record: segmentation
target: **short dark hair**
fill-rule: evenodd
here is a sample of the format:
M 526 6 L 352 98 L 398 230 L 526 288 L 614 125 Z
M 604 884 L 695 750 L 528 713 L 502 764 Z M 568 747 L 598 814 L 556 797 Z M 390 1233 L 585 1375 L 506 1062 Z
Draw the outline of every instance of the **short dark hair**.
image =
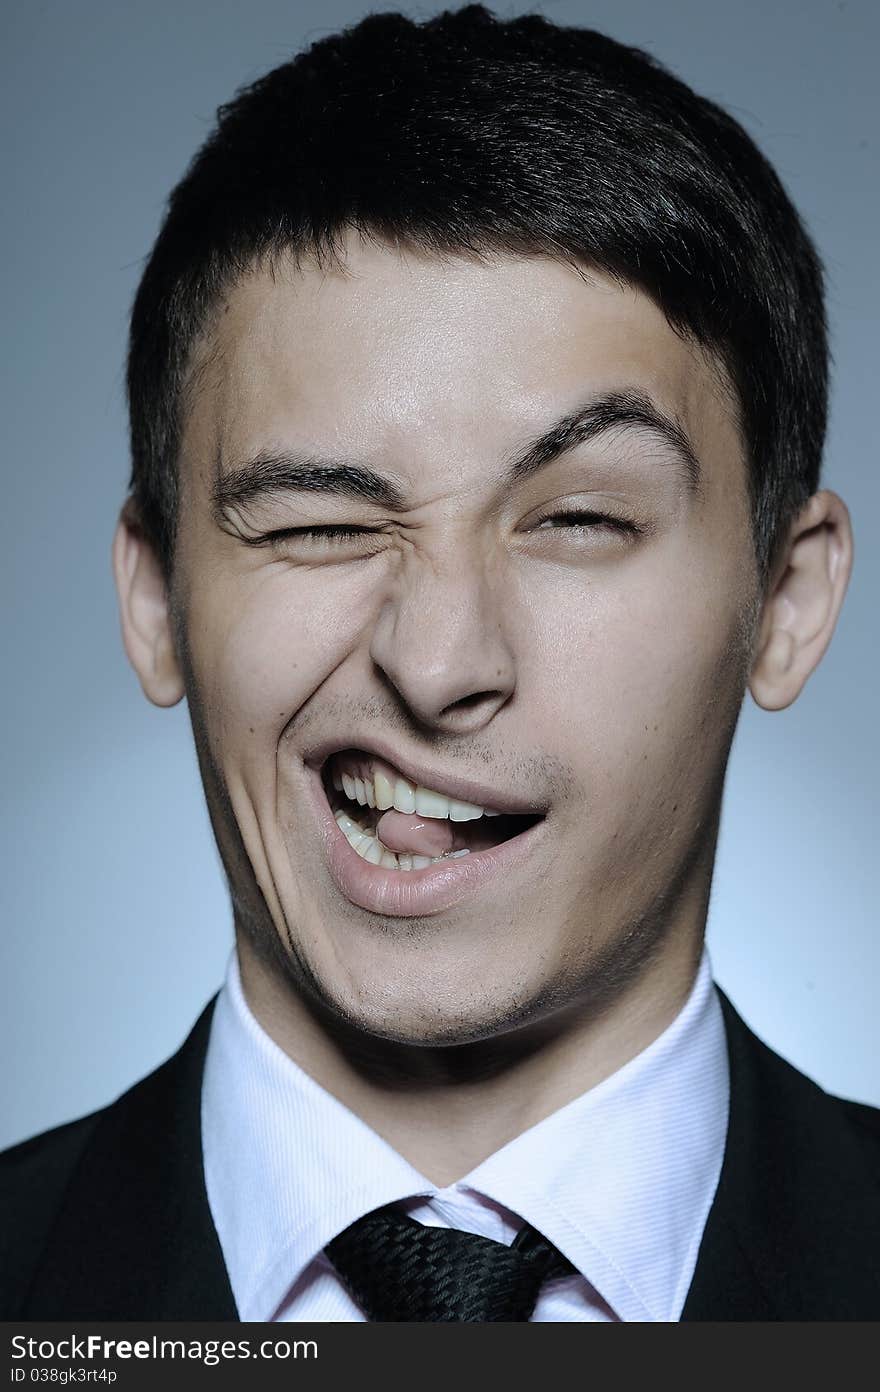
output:
M 132 458 L 131 489 L 144 530 L 171 578 L 177 518 L 178 456 L 194 345 L 231 284 L 263 259 L 288 255 L 339 264 L 343 235 L 351 228 L 370 240 L 442 254 L 541 254 L 605 272 L 650 294 L 674 330 L 708 348 L 727 371 L 747 461 L 757 574 L 762 590 L 791 521 L 818 486 L 827 410 L 828 354 L 822 266 L 809 236 L 774 170 L 741 126 L 718 106 L 699 96 L 648 54 L 589 29 L 557 26 L 536 13 L 501 21 L 479 4 L 416 22 L 397 12 L 370 14 L 355 25 L 321 40 L 239 92 L 218 110 L 216 126 L 171 194 L 163 224 L 142 276 L 132 310 L 127 376 Z

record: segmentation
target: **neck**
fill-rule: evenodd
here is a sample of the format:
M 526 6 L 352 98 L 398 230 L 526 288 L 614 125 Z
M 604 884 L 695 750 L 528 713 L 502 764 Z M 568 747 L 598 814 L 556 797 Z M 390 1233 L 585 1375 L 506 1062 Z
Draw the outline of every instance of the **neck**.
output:
M 456 1181 L 512 1139 L 611 1075 L 647 1046 L 673 1021 L 688 997 L 699 965 L 701 942 L 688 935 L 666 941 L 664 952 L 647 962 L 599 1002 L 578 1001 L 538 1023 L 477 1044 L 432 1049 L 364 1036 L 303 996 L 239 934 L 238 953 L 243 993 L 252 1014 L 275 1043 L 317 1082 L 363 1120 L 430 1181 L 443 1187 Z

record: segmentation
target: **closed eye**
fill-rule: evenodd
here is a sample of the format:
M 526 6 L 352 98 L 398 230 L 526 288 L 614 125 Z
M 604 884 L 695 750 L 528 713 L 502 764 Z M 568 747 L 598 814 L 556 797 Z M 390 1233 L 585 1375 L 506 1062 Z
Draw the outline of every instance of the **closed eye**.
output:
M 289 536 L 296 536 L 307 537 L 311 539 L 348 539 L 352 536 L 371 532 L 375 530 L 364 527 L 340 525 L 328 525 L 319 527 L 299 528 L 293 528 L 271 534 L 276 538 L 281 538 Z
M 289 528 L 277 530 L 255 539 L 255 544 L 282 542 L 286 540 L 301 539 L 315 545 L 322 542 L 349 541 L 362 535 L 371 536 L 379 534 L 377 529 L 351 525 L 328 525 L 299 528 Z

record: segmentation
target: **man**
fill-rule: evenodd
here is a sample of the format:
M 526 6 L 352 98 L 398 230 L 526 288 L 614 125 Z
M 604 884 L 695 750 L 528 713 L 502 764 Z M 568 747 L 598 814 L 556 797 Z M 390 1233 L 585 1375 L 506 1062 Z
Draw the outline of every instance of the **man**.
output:
M 872 1318 L 880 1314 L 878 1111 L 828 1096 L 757 1040 L 714 984 L 703 944 L 726 763 L 745 692 L 772 711 L 793 703 L 830 642 L 852 567 L 847 506 L 818 482 L 826 411 L 827 355 L 821 269 L 813 246 L 772 170 L 738 125 L 637 50 L 533 16 L 502 22 L 475 5 L 421 24 L 385 13 L 323 40 L 237 96 L 174 194 L 133 308 L 128 376 L 134 475 L 112 549 L 126 651 L 151 702 L 188 701 L 206 794 L 234 905 L 236 945 L 226 981 L 176 1056 L 111 1106 L 5 1153 L 6 1318 L 547 1321 Z

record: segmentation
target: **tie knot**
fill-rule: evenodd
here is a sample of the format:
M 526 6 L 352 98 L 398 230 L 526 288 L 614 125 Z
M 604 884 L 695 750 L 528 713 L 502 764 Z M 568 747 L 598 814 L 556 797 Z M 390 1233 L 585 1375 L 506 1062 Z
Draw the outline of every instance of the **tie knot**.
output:
M 543 1282 L 575 1269 L 537 1230 L 525 1225 L 510 1247 L 479 1235 L 452 1229 L 427 1227 L 392 1208 L 382 1208 L 363 1216 L 331 1241 L 324 1250 L 353 1299 L 372 1321 L 528 1321 Z

